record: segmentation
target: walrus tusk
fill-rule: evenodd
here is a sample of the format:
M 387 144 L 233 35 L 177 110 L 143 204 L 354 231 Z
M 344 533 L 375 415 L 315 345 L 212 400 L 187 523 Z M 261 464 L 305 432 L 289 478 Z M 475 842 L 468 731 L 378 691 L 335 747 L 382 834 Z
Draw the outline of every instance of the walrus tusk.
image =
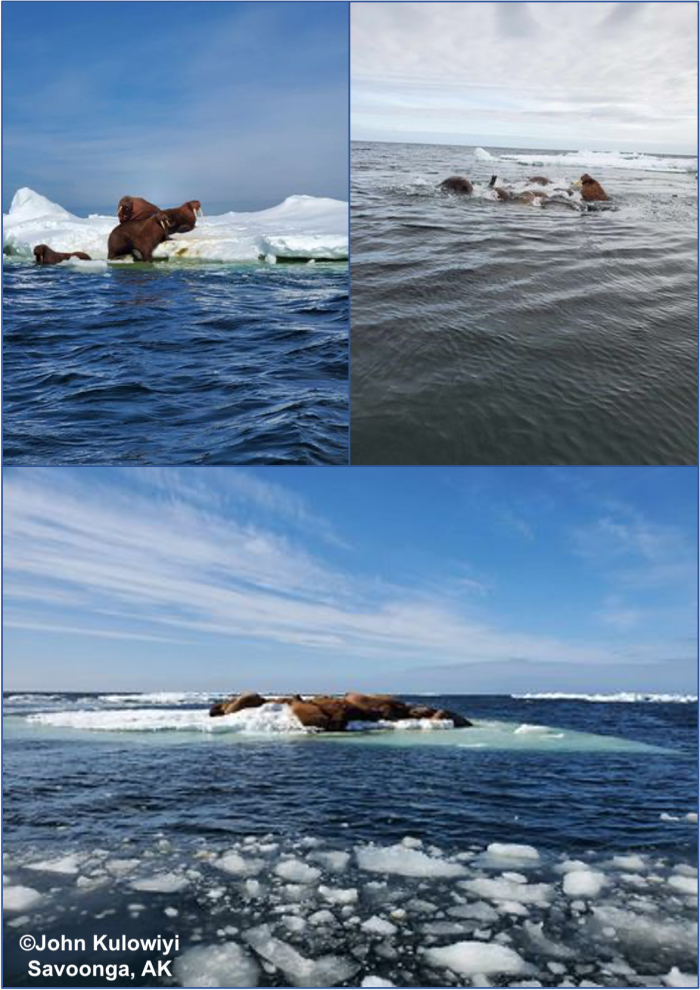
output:
M 578 189 L 582 188 L 582 180 L 580 179 L 572 183 L 573 187 Z
M 204 216 L 202 208 L 201 207 L 195 211 L 196 216 L 200 218 Z

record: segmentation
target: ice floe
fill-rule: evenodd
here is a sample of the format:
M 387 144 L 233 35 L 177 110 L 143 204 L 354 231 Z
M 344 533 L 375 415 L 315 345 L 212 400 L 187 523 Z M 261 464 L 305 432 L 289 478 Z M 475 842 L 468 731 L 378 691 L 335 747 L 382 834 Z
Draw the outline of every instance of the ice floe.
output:
M 514 699 L 525 700 L 583 701 L 596 703 L 697 703 L 698 696 L 690 694 L 664 694 L 623 692 L 607 694 L 565 693 L 559 692 L 551 692 L 547 693 L 536 693 L 514 694 L 510 696 Z
M 181 987 L 190 987 L 201 988 L 205 987 L 218 988 L 228 987 L 247 988 L 258 987 L 260 968 L 250 952 L 232 941 L 217 945 L 197 946 L 187 950 L 174 961 L 174 974 Z
M 519 974 L 527 968 L 525 962 L 517 952 L 505 946 L 472 941 L 462 941 L 446 947 L 427 949 L 425 955 L 430 965 L 448 969 L 459 975 L 469 977 L 478 974 Z
M 3 882 L 3 910 L 9 912 L 16 912 L 25 911 L 36 906 L 42 899 L 42 894 L 38 891 L 32 888 L 21 885 L 17 885 L 13 886 Z
M 657 155 L 651 155 L 635 152 L 602 151 L 581 150 L 562 153 L 544 151 L 535 153 L 503 152 L 498 157 L 499 161 L 514 162 L 524 165 L 542 167 L 562 166 L 568 169 L 575 167 L 584 169 L 603 168 L 659 172 L 692 173 L 698 170 L 697 157 L 676 157 Z
M 338 200 L 296 194 L 275 207 L 257 212 L 233 212 L 199 219 L 194 230 L 185 234 L 176 234 L 154 251 L 154 258 L 176 261 L 180 259 L 227 262 L 256 261 L 262 259 L 346 260 L 348 256 L 348 204 Z M 86 218 L 76 216 L 26 186 L 15 193 L 8 213 L 3 217 L 3 251 L 33 260 L 33 247 L 43 242 L 58 252 L 84 251 L 97 261 L 106 260 L 109 233 L 118 224 L 117 217 L 91 215 Z

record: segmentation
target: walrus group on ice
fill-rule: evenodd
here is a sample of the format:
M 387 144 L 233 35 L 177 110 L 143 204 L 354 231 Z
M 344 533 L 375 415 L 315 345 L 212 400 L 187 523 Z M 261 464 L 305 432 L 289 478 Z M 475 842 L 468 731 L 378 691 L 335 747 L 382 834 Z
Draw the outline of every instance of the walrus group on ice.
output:
M 544 205 L 547 201 L 565 203 L 560 196 L 550 198 L 548 194 L 544 192 L 530 190 L 516 192 L 503 186 L 496 186 L 498 176 L 493 175 L 489 183 L 489 187 L 500 201 L 525 204 L 530 204 L 537 200 Z M 575 190 L 580 192 L 582 200 L 587 203 L 609 201 L 609 197 L 599 182 L 586 173 L 565 192 L 571 197 Z M 440 183 L 440 189 L 445 192 L 468 196 L 472 194 L 474 189 L 473 183 L 467 178 L 462 176 L 451 176 Z M 528 183 L 544 187 L 553 184 L 551 180 L 543 176 L 528 177 Z
M 197 200 L 188 201 L 179 207 L 164 210 L 140 197 L 125 196 L 119 202 L 117 212 L 119 223 L 110 233 L 108 241 L 108 260 L 129 256 L 145 262 L 152 262 L 154 249 L 173 234 L 191 231 L 195 228 L 197 216 L 201 214 L 201 203 Z M 85 252 L 58 252 L 41 243 L 32 250 L 37 264 L 52 265 L 73 258 L 92 260 Z

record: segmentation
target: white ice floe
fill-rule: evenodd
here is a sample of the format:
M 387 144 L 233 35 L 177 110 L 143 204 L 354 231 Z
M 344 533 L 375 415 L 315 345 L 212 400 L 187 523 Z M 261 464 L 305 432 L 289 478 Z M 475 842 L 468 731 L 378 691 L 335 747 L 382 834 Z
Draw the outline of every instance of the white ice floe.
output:
M 396 933 L 397 927 L 386 919 L 374 915 L 362 923 L 361 929 L 369 933 L 384 936 L 390 936 Z
M 249 876 L 259 873 L 265 865 L 265 861 L 260 859 L 245 857 L 234 851 L 225 854 L 215 861 L 214 864 L 217 868 L 232 875 L 239 876 Z
M 272 936 L 268 925 L 264 925 L 244 933 L 245 939 L 261 957 L 283 972 L 295 987 L 332 987 L 350 979 L 359 968 L 359 963 L 348 958 L 329 955 L 313 960 L 303 956 L 289 944 Z
M 502 879 L 493 879 L 481 877 L 461 882 L 461 886 L 480 897 L 495 901 L 511 901 L 522 904 L 546 905 L 554 892 L 552 885 L 543 883 L 535 884 L 524 884 Z
M 524 971 L 527 967 L 521 956 L 513 950 L 505 946 L 474 941 L 463 941 L 444 947 L 427 949 L 424 956 L 432 966 L 448 969 L 461 976 L 469 977 L 478 974 L 518 974 Z
M 185 259 L 227 262 L 255 261 L 263 257 L 293 259 L 344 260 L 348 258 L 348 204 L 339 200 L 295 194 L 273 208 L 252 213 L 234 212 L 199 219 L 193 232 L 174 235 L 155 250 L 154 257 L 172 260 Z M 46 243 L 54 250 L 63 252 L 84 251 L 96 260 L 106 260 L 109 233 L 118 223 L 116 216 L 92 216 L 84 218 L 73 215 L 35 191 L 25 187 L 16 192 L 8 212 L 3 219 L 3 251 L 31 259 L 36 244 Z
M 663 977 L 663 982 L 665 986 L 673 988 L 698 988 L 698 974 L 692 975 L 680 972 L 677 967 L 673 967 L 667 975 Z
M 50 860 L 46 860 L 27 864 L 27 868 L 34 871 L 68 875 L 77 874 L 85 857 L 74 854 L 70 854 L 65 856 Z
M 442 858 L 429 856 L 419 850 L 408 848 L 402 844 L 386 847 L 371 845 L 356 848 L 356 856 L 360 868 L 371 872 L 400 875 L 407 877 L 450 877 L 463 876 L 466 872 L 464 865 Z
M 487 847 L 486 852 L 477 857 L 476 864 L 483 867 L 495 869 L 531 868 L 538 865 L 540 858 L 538 850 L 532 846 L 528 845 L 496 843 L 492 843 Z
M 596 694 L 549 692 L 547 693 L 536 693 L 514 694 L 510 696 L 515 700 L 572 700 L 601 703 L 697 703 L 699 697 L 689 694 L 663 694 L 624 692 L 609 694 Z
M 275 873 L 280 877 L 293 883 L 302 884 L 313 883 L 319 879 L 321 875 L 321 871 L 297 859 L 284 860 L 275 867 Z
M 58 727 L 96 731 L 142 732 L 159 731 L 179 731 L 220 733 L 231 732 L 252 735 L 265 735 L 273 733 L 303 733 L 307 731 L 299 720 L 292 713 L 289 705 L 268 703 L 258 708 L 247 709 L 228 715 L 211 717 L 207 709 L 198 710 L 137 708 L 43 712 L 27 716 L 28 721 Z
M 208 988 L 250 988 L 257 987 L 260 974 L 260 968 L 250 952 L 233 942 L 226 942 L 219 945 L 197 946 L 189 949 L 176 959 L 174 965 L 174 974 L 181 987 Z
M 596 897 L 600 892 L 606 882 L 606 878 L 603 873 L 588 869 L 583 870 L 576 870 L 566 873 L 563 882 L 563 890 L 567 896 L 577 898 L 585 898 Z
M 603 168 L 661 172 L 690 173 L 697 172 L 698 166 L 697 158 L 672 157 L 657 155 L 648 155 L 636 152 L 601 151 L 581 150 L 564 153 L 543 152 L 523 154 L 517 152 L 503 153 L 499 156 L 500 160 L 516 162 L 523 165 L 548 167 L 562 166 L 568 169 L 574 168 Z
M 668 882 L 671 887 L 681 893 L 698 896 L 698 881 L 697 877 L 690 877 L 681 875 L 677 875 L 670 878 Z
M 9 885 L 3 882 L 3 910 L 9 912 L 18 912 L 25 911 L 37 905 L 42 899 L 41 893 L 34 889 L 23 885 Z
M 365 977 L 361 984 L 360 983 L 361 988 L 388 988 L 395 987 L 395 984 L 389 981 L 373 975 L 369 975 L 371 976 Z
M 162 873 L 145 878 L 133 881 L 129 886 L 134 890 L 145 892 L 151 892 L 174 893 L 182 890 L 190 884 L 187 878 L 174 873 Z

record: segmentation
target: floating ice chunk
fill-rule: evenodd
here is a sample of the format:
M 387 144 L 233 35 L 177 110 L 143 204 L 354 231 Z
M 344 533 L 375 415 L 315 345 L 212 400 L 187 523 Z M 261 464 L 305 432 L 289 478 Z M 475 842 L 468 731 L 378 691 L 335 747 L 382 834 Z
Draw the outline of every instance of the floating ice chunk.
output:
M 332 872 L 340 873 L 346 869 L 350 859 L 350 854 L 344 851 L 329 850 L 325 851 L 315 851 L 309 856 L 316 862 L 318 862 L 328 870 Z
M 108 860 L 105 864 L 106 870 L 114 876 L 123 876 L 129 874 L 139 867 L 141 861 L 137 859 L 115 859 Z
M 619 868 L 626 871 L 644 871 L 646 868 L 646 864 L 643 858 L 638 855 L 628 855 L 626 856 L 615 856 L 612 861 L 612 866 Z
M 161 873 L 149 877 L 134 881 L 130 885 L 131 888 L 138 891 L 151 892 L 174 893 L 184 889 L 189 883 L 188 879 L 174 873 Z
M 673 967 L 667 975 L 662 978 L 664 985 L 673 988 L 694 988 L 698 987 L 698 975 L 692 975 L 681 973 L 677 967 Z
M 306 923 L 305 919 L 292 915 L 285 915 L 280 919 L 282 924 L 290 931 L 294 933 L 298 933 L 302 931 L 306 928 Z
M 360 894 L 356 888 L 340 889 L 342 888 L 330 888 L 324 885 L 320 885 L 318 889 L 321 896 L 332 904 L 345 905 L 356 903 Z
M 279 876 L 284 879 L 294 883 L 306 884 L 314 882 L 319 879 L 321 875 L 321 871 L 297 859 L 289 859 L 281 862 L 276 866 L 274 872 Z
M 449 909 L 448 914 L 454 917 L 470 919 L 476 920 L 481 922 L 492 923 L 498 919 L 498 912 L 490 905 L 482 901 L 478 901 L 463 905 L 458 905 Z
M 389 936 L 395 934 L 397 930 L 396 926 L 387 920 L 374 915 L 362 923 L 361 928 L 365 931 L 374 934 L 385 936 Z
M 524 930 L 535 948 L 544 955 L 558 959 L 568 959 L 575 957 L 576 953 L 568 947 L 552 940 L 544 933 L 542 922 L 536 924 L 527 920 L 524 924 Z
M 3 910 L 10 912 L 17 912 L 24 911 L 35 906 L 42 900 L 42 895 L 36 890 L 32 888 L 20 885 L 10 886 L 3 884 Z
M 325 909 L 326 910 L 320 910 L 309 916 L 309 922 L 314 925 L 319 926 L 334 925 L 336 922 L 336 918 L 329 910 Z
M 175 959 L 174 974 L 180 986 L 198 988 L 248 988 L 257 987 L 261 969 L 251 954 L 236 943 L 228 942 L 220 945 L 198 946 L 188 950 Z
M 698 896 L 698 879 L 681 875 L 675 875 L 670 878 L 668 882 L 670 886 L 681 893 Z
M 598 895 L 606 881 L 605 874 L 587 869 L 585 870 L 577 870 L 569 872 L 565 875 L 563 883 L 564 893 L 571 897 L 594 897 Z
M 660 814 L 660 820 L 670 822 L 677 822 L 681 821 L 681 817 L 671 815 L 671 814 L 665 812 Z
M 27 864 L 27 868 L 39 872 L 44 872 L 67 875 L 77 874 L 86 857 L 75 854 L 70 854 L 56 859 Z
M 260 859 L 248 858 L 243 857 L 234 850 L 218 858 L 213 865 L 219 869 L 233 875 L 242 876 L 248 876 L 256 874 L 265 866 L 265 861 Z
M 361 988 L 388 988 L 395 987 L 395 984 L 389 981 L 373 975 L 371 975 L 364 978 L 361 984 L 360 983 Z
M 71 258 L 60 262 L 58 267 L 64 268 L 68 268 L 85 273 L 98 273 L 103 274 L 107 272 L 109 268 L 107 261 L 103 260 L 88 260 L 75 258 Z
M 529 915 L 529 910 L 525 905 L 519 902 L 511 900 L 506 900 L 498 902 L 498 911 L 503 914 L 508 914 L 518 916 L 525 916 Z
M 426 949 L 425 956 L 428 962 L 434 966 L 448 969 L 459 975 L 468 977 L 478 974 L 519 974 L 527 968 L 525 962 L 517 952 L 504 946 L 473 941 L 463 941 L 446 947 Z
M 512 901 L 524 904 L 545 904 L 549 902 L 553 891 L 552 885 L 546 884 L 521 884 L 505 880 L 501 878 L 497 879 L 479 878 L 462 882 L 461 886 L 478 896 L 497 901 Z
M 245 932 L 245 938 L 259 955 L 284 973 L 295 987 L 332 987 L 348 980 L 357 972 L 359 965 L 355 960 L 330 955 L 314 960 L 307 959 L 287 943 L 271 936 L 269 927 L 265 925 Z
M 409 877 L 452 877 L 465 875 L 466 871 L 461 864 L 441 858 L 429 856 L 419 850 L 408 848 L 401 843 L 393 846 L 385 847 L 370 845 L 356 848 L 356 854 L 358 863 L 361 869 L 372 872 L 391 874 Z
M 698 814 L 693 812 L 694 813 L 689 813 L 685 816 L 687 821 L 694 824 L 698 824 Z
M 482 867 L 499 869 L 513 867 L 527 868 L 537 866 L 541 860 L 538 850 L 532 846 L 528 845 L 493 843 L 487 847 L 486 851 L 476 858 L 475 862 Z

